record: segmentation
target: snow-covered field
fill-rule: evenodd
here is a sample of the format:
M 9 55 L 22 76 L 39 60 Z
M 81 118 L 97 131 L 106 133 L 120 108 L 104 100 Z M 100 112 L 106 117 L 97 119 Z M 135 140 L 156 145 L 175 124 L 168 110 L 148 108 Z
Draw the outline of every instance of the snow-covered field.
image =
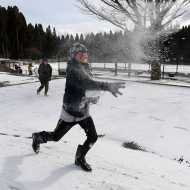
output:
M 38 81 L 38 79 L 34 77 L 22 76 L 22 77 L 18 75 L 18 76 L 10 74 L 8 74 L 4 72 L 0 72 L 0 83 L 1 83 L 5 85 L 11 85 L 23 83 L 33 82 Z
M 180 164 L 173 159 L 183 156 L 185 161 L 190 161 L 190 119 L 189 115 L 190 111 L 190 92 L 189 88 L 164 86 L 131 82 L 126 82 L 126 89 L 122 90 L 123 96 L 116 98 L 107 92 L 101 92 L 101 99 L 99 103 L 91 107 L 91 115 L 93 116 L 98 134 L 105 134 L 105 137 L 99 139 L 87 156 L 87 160 L 92 164 L 93 172 L 87 173 L 81 170 L 74 165 L 74 156 L 78 144 L 82 143 L 85 139 L 84 133 L 80 127 L 76 126 L 60 141 L 56 143 L 52 142 L 42 145 L 40 153 L 36 155 L 32 152 L 31 143 L 31 139 L 24 137 L 30 137 L 33 132 L 44 130 L 50 131 L 54 129 L 58 120 L 61 109 L 65 83 L 65 78 L 51 81 L 50 86 L 49 97 L 44 97 L 43 95 L 37 96 L 36 90 L 40 83 L 34 83 L 0 88 L 0 127 L 0 190 L 58 190 L 62 189 L 67 190 L 155 190 L 190 190 L 190 184 L 189 178 L 190 174 L 190 168 L 186 162 Z M 122 143 L 128 141 L 133 141 L 145 148 L 148 152 L 135 151 L 122 147 Z

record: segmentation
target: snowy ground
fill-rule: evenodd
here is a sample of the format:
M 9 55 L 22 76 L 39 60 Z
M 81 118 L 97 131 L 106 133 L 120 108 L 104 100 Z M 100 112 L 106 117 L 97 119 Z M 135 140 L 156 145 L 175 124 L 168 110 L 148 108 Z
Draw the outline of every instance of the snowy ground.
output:
M 32 82 L 38 81 L 39 80 L 35 77 L 22 76 L 22 77 L 18 75 L 8 74 L 4 72 L 0 72 L 0 84 L 7 85 L 11 85 L 20 84 Z
M 189 115 L 190 109 L 190 88 L 163 86 L 126 81 L 126 87 L 123 91 L 123 96 L 116 98 L 109 93 L 105 92 L 101 92 L 101 99 L 99 103 L 91 108 L 91 113 L 94 119 L 98 134 L 105 134 L 104 138 L 100 138 L 87 156 L 88 161 L 92 164 L 93 169 L 93 173 L 87 173 L 74 166 L 74 157 L 77 145 L 83 142 L 85 138 L 84 132 L 77 126 L 72 129 L 60 142 L 56 143 L 50 142 L 42 146 L 39 155 L 35 155 L 32 151 L 30 135 L 34 132 L 44 130 L 53 130 L 56 125 L 61 110 L 62 98 L 64 91 L 65 79 L 51 80 L 49 96 L 44 98 L 43 94 L 37 97 L 36 90 L 40 83 L 33 83 L 0 88 L 0 103 L 1 107 L 0 112 L 0 144 L 0 190 L 58 190 L 62 189 L 67 190 L 144 190 L 190 190 L 190 184 L 189 178 L 190 174 L 190 167 L 185 163 L 180 164 L 173 159 L 183 156 L 186 161 L 190 161 L 190 125 L 189 127 L 190 119 Z M 122 147 L 122 143 L 126 141 L 134 141 L 150 152 L 143 152 L 127 149 Z

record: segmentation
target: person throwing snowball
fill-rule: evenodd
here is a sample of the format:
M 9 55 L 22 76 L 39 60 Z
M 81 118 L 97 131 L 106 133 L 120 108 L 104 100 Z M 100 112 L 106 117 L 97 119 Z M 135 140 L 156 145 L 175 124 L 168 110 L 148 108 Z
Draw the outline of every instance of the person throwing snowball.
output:
M 59 141 L 71 128 L 77 124 L 79 124 L 86 134 L 87 137 L 83 144 L 78 146 L 75 157 L 75 164 L 87 172 L 92 170 L 91 166 L 87 162 L 85 158 L 86 154 L 92 147 L 97 140 L 98 136 L 96 130 L 93 120 L 89 112 L 89 108 L 90 104 L 96 104 L 99 98 L 100 97 L 87 97 L 86 94 L 87 91 L 95 90 L 102 91 L 107 91 L 111 92 L 113 96 L 122 95 L 122 93 L 118 90 L 121 88 L 125 88 L 125 82 L 111 82 L 95 81 L 90 70 L 88 59 L 88 50 L 83 44 L 79 43 L 74 43 L 70 50 L 70 59 L 67 64 L 66 75 L 66 80 L 65 91 L 63 99 L 62 110 L 56 128 L 52 131 L 46 131 L 36 132 L 32 134 L 32 147 L 35 153 L 39 153 L 40 148 L 40 144 L 45 143 L 48 141 Z

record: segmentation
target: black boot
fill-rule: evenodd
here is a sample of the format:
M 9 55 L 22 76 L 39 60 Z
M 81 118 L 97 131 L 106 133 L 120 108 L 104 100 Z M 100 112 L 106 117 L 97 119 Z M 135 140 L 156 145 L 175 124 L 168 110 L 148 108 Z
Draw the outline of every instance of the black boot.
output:
M 37 154 L 39 153 L 40 147 L 40 142 L 41 144 L 43 140 L 42 139 L 38 133 L 33 133 L 32 136 L 33 141 L 32 144 L 33 151 Z
M 45 143 L 47 143 L 47 141 L 55 141 L 54 139 L 53 132 L 42 131 L 42 132 L 37 133 L 33 133 L 32 136 L 33 141 L 32 143 L 32 147 L 35 153 L 39 153 L 40 148 L 40 144 Z
M 75 157 L 75 165 L 80 166 L 84 171 L 88 171 L 88 172 L 92 171 L 92 169 L 90 165 L 86 162 L 85 156 L 88 150 L 84 150 L 86 149 L 81 145 L 78 145 L 77 151 Z

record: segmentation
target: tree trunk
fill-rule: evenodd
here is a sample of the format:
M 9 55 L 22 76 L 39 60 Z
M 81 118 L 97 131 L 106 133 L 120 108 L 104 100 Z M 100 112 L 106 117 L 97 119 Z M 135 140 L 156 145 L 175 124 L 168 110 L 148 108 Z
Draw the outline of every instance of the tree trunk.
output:
M 5 59 L 6 56 L 5 45 L 3 41 L 2 43 L 2 54 Z
M 160 36 L 155 36 L 155 37 L 152 42 L 152 49 L 150 49 L 151 56 L 150 56 L 152 60 L 150 61 L 151 65 L 151 80 L 160 80 L 161 78 L 161 66 L 160 62 L 161 64 L 160 53 Z
M 161 78 L 161 67 L 159 63 L 155 61 L 151 63 L 151 80 L 160 80 Z

